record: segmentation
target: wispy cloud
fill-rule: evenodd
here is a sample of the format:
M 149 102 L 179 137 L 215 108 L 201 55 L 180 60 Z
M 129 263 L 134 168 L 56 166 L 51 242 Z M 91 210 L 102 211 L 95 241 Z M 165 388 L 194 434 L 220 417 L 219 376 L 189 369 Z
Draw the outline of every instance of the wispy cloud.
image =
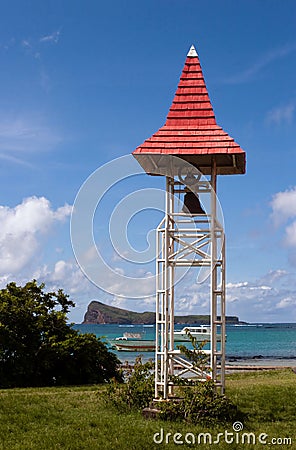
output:
M 0 155 L 1 159 L 5 159 L 20 164 L 24 163 L 23 158 L 19 159 L 20 154 L 25 154 L 52 150 L 62 139 L 60 135 L 43 119 L 41 119 L 39 115 L 23 115 L 15 117 L 12 114 L 10 118 L 6 112 L 6 115 L 0 113 Z
M 40 44 L 49 43 L 53 44 L 57 44 L 58 43 L 60 39 L 61 32 L 60 30 L 56 30 L 49 34 L 45 35 L 38 38 L 25 38 L 21 40 L 21 47 L 22 47 L 33 52 L 34 52 L 40 49 Z
M 29 168 L 33 169 L 34 167 L 34 165 L 29 162 L 28 162 L 23 159 L 11 155 L 3 154 L 5 153 L 0 153 L 0 159 L 3 160 L 10 162 L 14 164 L 20 165 Z
M 40 86 L 45 90 L 43 91 L 49 92 L 51 88 L 51 81 L 50 77 L 43 67 L 40 71 Z
M 34 40 L 30 39 L 23 39 L 20 44 L 26 55 L 28 55 L 36 59 L 40 59 L 40 53 L 37 48 L 35 43 Z
M 21 46 L 25 48 L 30 49 L 32 48 L 32 45 L 31 45 L 29 40 L 25 39 L 24 38 L 21 42 Z
M 50 34 L 44 36 L 39 39 L 40 42 L 43 43 L 45 42 L 57 44 L 59 42 L 60 36 L 60 30 L 55 30 L 57 31 L 54 31 Z
M 13 37 L 5 41 L 0 42 L 0 49 L 5 50 L 3 51 L 7 51 L 11 48 L 15 46 L 16 42 L 15 37 L 14 39 Z
M 295 106 L 292 102 L 288 104 L 283 106 L 276 107 L 269 111 L 266 116 L 266 123 L 269 125 L 291 124 L 293 120 L 295 110 Z
M 29 36 L 22 38 L 18 41 L 15 37 L 11 37 L 11 38 L 4 41 L 0 42 L 0 49 L 7 51 L 12 49 L 21 47 L 27 54 L 32 56 L 35 58 L 39 58 L 41 53 L 42 48 L 46 43 L 51 44 L 56 44 L 60 41 L 61 33 L 61 29 L 58 29 L 49 34 L 45 34 L 41 36 L 37 37 Z
M 230 84 L 236 84 L 245 83 L 253 80 L 257 74 L 259 74 L 265 67 L 279 59 L 283 58 L 296 51 L 296 42 L 292 43 L 289 43 L 281 47 L 276 48 L 269 51 L 261 56 L 260 60 L 256 61 L 244 70 L 236 75 L 231 76 L 224 80 L 225 83 Z
M 57 45 L 60 39 L 61 35 L 61 29 L 58 29 L 49 34 L 45 34 L 41 36 L 37 37 L 28 36 L 21 39 L 17 41 L 14 37 L 4 42 L 0 42 L 0 49 L 6 52 L 15 50 L 21 49 L 24 55 L 28 57 L 36 60 L 37 68 L 39 68 L 40 76 L 40 86 L 47 92 L 49 91 L 51 86 L 50 79 L 49 75 L 45 71 L 44 67 L 42 67 L 42 61 L 44 58 L 44 54 L 46 54 L 46 48 L 53 45 Z

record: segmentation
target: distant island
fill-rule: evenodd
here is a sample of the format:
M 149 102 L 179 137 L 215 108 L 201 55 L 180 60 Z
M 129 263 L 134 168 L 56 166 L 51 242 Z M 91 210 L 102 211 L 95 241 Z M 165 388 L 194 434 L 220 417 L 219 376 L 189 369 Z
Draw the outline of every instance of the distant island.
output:
M 91 301 L 84 316 L 83 324 L 141 324 L 150 325 L 155 324 L 155 312 L 143 312 L 141 313 L 110 306 L 98 301 Z M 175 316 L 174 322 L 177 324 L 199 324 L 204 325 L 210 323 L 210 315 L 183 315 L 181 316 Z M 241 322 L 237 316 L 226 316 L 226 324 L 242 324 L 247 322 Z

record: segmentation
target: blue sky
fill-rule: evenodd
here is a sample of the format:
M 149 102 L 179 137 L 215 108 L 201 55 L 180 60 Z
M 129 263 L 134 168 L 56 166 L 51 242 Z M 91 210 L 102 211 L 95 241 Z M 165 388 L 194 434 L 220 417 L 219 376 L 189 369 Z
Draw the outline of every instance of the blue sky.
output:
M 1 286 L 12 280 L 22 283 L 34 277 L 53 288 L 62 287 L 78 305 L 69 318 L 80 323 L 89 300 L 95 299 L 136 310 L 154 310 L 153 298 L 138 300 L 121 299 L 99 290 L 85 278 L 76 264 L 70 240 L 69 226 L 71 209 L 78 190 L 93 171 L 115 158 L 128 154 L 163 125 L 175 92 L 189 47 L 194 43 L 199 54 L 205 78 L 218 123 L 243 147 L 247 154 L 247 174 L 242 176 L 221 176 L 218 181 L 218 195 L 223 208 L 227 239 L 227 314 L 238 314 L 243 321 L 296 321 L 296 183 L 295 176 L 296 154 L 294 131 L 296 98 L 296 5 L 293 0 L 233 1 L 166 0 L 92 1 L 12 1 L 1 4 L 0 51 L 0 206 L 0 276 Z M 206 296 L 189 275 L 178 288 L 176 311 L 204 313 L 207 307 Z M 131 240 L 140 249 L 146 246 L 146 233 L 161 219 L 161 214 L 147 211 L 134 221 Z M 131 179 L 109 195 L 114 201 L 142 186 L 163 188 L 162 180 L 143 176 Z M 103 251 L 107 234 L 104 217 L 96 235 L 97 244 Z M 142 268 L 137 267 L 126 269 L 122 262 L 117 269 L 134 271 L 135 277 Z

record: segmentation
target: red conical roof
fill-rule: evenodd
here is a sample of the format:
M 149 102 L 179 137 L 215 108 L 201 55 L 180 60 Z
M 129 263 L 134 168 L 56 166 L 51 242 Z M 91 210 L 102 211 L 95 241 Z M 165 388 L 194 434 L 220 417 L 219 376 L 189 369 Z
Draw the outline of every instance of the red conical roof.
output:
M 203 174 L 210 174 L 214 157 L 216 161 L 218 174 L 230 174 L 245 173 L 245 153 L 237 143 L 217 124 L 204 79 L 199 59 L 193 45 L 189 51 L 172 105 L 169 111 L 165 125 L 161 128 L 132 153 L 147 173 L 151 172 L 151 167 L 159 164 L 162 155 L 175 155 L 196 166 Z

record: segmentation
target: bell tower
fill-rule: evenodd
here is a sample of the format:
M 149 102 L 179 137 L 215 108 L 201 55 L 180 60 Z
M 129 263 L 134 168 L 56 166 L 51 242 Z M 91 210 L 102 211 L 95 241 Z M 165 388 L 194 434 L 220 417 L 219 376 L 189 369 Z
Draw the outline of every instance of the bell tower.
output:
M 173 375 L 181 377 L 190 374 L 202 380 L 211 378 L 223 393 L 225 384 L 225 235 L 217 198 L 217 175 L 245 174 L 245 153 L 241 148 L 217 123 L 204 79 L 198 55 L 195 49 L 192 45 L 187 56 L 174 99 L 165 123 L 161 128 L 134 151 L 133 155 L 146 172 L 151 175 L 163 175 L 166 179 L 166 196 L 165 215 L 157 230 L 156 272 L 157 276 L 156 297 L 156 345 L 155 362 L 156 366 L 155 399 L 168 399 L 173 392 Z M 205 283 L 209 281 L 210 327 L 210 341 L 203 353 L 208 356 L 208 363 L 201 369 L 194 366 L 175 348 L 174 335 L 174 322 L 175 284 L 180 274 L 186 267 L 206 271 Z M 206 209 L 202 204 L 201 199 L 206 195 L 210 200 Z M 183 201 L 182 209 L 176 200 L 182 197 Z

